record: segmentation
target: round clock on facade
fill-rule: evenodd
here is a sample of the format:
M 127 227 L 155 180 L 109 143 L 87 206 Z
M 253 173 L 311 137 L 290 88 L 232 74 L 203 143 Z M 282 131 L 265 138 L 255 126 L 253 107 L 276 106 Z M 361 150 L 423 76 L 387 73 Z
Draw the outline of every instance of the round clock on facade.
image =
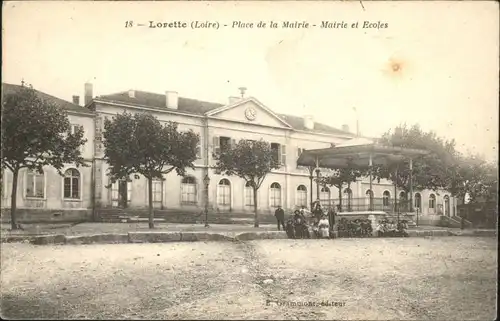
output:
M 256 110 L 254 108 L 250 107 L 245 110 L 245 115 L 248 120 L 254 120 L 256 116 Z

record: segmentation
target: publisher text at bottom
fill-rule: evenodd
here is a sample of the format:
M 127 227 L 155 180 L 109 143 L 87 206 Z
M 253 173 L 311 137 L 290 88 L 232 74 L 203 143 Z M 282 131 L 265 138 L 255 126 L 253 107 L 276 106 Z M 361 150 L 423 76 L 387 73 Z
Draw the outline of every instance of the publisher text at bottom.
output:
M 290 301 L 272 300 L 268 300 L 270 299 L 266 300 L 266 304 L 267 306 L 274 305 L 280 306 L 301 307 L 343 307 L 347 304 L 345 302 L 333 301 L 327 301 L 329 300 L 321 301 Z

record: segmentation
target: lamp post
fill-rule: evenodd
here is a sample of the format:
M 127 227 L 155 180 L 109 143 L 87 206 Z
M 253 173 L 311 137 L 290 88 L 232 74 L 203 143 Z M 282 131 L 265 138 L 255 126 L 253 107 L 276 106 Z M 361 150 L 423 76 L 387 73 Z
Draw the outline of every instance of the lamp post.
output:
M 207 172 L 203 180 L 205 187 L 205 202 L 204 206 L 205 218 L 205 227 L 209 227 L 208 220 L 208 210 L 209 192 L 209 187 L 210 179 Z

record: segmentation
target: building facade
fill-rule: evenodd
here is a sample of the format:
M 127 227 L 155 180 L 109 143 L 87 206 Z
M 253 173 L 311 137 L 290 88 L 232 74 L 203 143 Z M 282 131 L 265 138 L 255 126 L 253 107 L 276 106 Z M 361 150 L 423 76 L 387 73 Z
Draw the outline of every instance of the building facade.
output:
M 296 166 L 296 161 L 302 150 L 307 149 L 327 148 L 334 144 L 346 142 L 356 136 L 345 127 L 341 130 L 317 122 L 310 116 L 300 117 L 276 113 L 253 97 L 230 97 L 227 104 L 218 104 L 180 97 L 175 91 L 158 94 L 134 90 L 94 97 L 91 84 L 85 84 L 85 107 L 72 104 L 86 111 L 81 114 L 68 113 L 72 122 L 84 127 L 88 141 L 85 147 L 85 156 L 91 166 L 74 170 L 69 163 L 71 181 L 79 175 L 79 193 L 74 194 L 76 198 L 72 203 L 66 196 L 74 193 L 66 187 L 69 179 L 58 177 L 49 168 L 44 178 L 31 177 L 29 173 L 20 175 L 19 205 L 28 208 L 41 208 L 55 210 L 80 208 L 88 211 L 113 208 L 145 209 L 148 204 L 147 180 L 143 177 L 110 185 L 107 175 L 108 166 L 105 161 L 102 140 L 105 119 L 126 111 L 130 113 L 149 112 L 162 122 L 171 121 L 178 122 L 180 130 L 192 130 L 200 136 L 199 151 L 194 170 L 188 170 L 186 177 L 180 177 L 174 172 L 169 173 L 163 181 L 153 182 L 153 204 L 156 209 L 199 212 L 205 207 L 205 195 L 208 194 L 208 207 L 210 212 L 233 213 L 253 212 L 253 192 L 240 177 L 217 175 L 213 168 L 215 161 L 212 156 L 213 152 L 227 147 L 242 139 L 258 140 L 262 139 L 269 142 L 281 164 L 280 168 L 268 174 L 257 194 L 259 212 L 263 214 L 272 214 L 278 205 L 289 211 L 301 206 L 307 206 L 318 197 L 325 204 L 330 204 L 332 199 L 338 199 L 339 191 L 334 187 L 317 188 L 315 183 L 311 183 L 309 169 Z M 415 208 L 419 208 L 422 220 L 439 221 L 440 215 L 452 215 L 453 208 L 450 194 L 445 192 L 416 191 L 413 196 Z M 378 198 L 386 197 L 390 199 L 394 197 L 394 187 L 390 182 L 372 183 L 373 197 Z M 351 198 L 369 197 L 369 181 L 365 179 L 351 185 Z M 39 201 L 31 202 L 32 189 L 44 197 Z M 9 193 L 7 176 L 4 197 L 1 207 L 9 207 L 4 201 Z M 208 191 L 204 180 L 205 176 L 209 178 Z M 322 175 L 326 175 L 328 171 L 322 170 Z M 349 191 L 343 190 L 344 197 Z
M 40 97 L 51 102 L 66 112 L 71 124 L 71 131 L 81 126 L 84 130 L 84 137 L 87 141 L 81 148 L 86 167 L 77 167 L 73 164 L 65 164 L 62 170 L 64 176 L 59 175 L 55 168 L 49 166 L 45 166 L 42 173 L 33 172 L 24 168 L 19 171 L 16 202 L 17 206 L 17 216 L 20 222 L 25 221 L 59 221 L 71 221 L 88 220 L 92 219 L 93 197 L 92 183 L 94 151 L 94 120 L 95 116 L 93 112 L 79 105 L 79 98 L 75 96 L 72 103 L 39 91 L 36 92 Z M 1 197 L 2 219 L 11 219 L 7 212 L 10 208 L 13 176 L 9 170 L 2 170 Z M 2 95 L 18 92 L 22 86 L 8 84 L 2 84 Z

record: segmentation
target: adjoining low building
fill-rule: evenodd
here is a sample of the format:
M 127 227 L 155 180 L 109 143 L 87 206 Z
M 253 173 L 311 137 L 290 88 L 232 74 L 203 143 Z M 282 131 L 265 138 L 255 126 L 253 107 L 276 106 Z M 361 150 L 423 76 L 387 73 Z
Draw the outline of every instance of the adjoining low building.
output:
M 37 91 L 38 95 L 43 99 L 51 102 L 66 112 L 73 130 L 81 126 L 84 130 L 84 137 L 88 140 L 82 148 L 82 155 L 88 167 L 77 167 L 73 164 L 65 164 L 63 170 L 64 175 L 62 178 L 52 166 L 44 166 L 42 174 L 25 169 L 21 169 L 18 179 L 17 204 L 17 216 L 20 222 L 33 220 L 38 221 L 76 221 L 92 219 L 93 197 L 93 186 L 92 182 L 94 151 L 94 113 L 80 105 L 78 96 L 73 96 L 73 103 L 42 92 Z M 1 192 L 2 221 L 10 219 L 9 211 L 11 202 L 11 195 L 13 174 L 8 170 L 2 172 Z M 20 91 L 22 87 L 17 85 L 2 83 L 2 96 Z
M 131 90 L 94 97 L 92 84 L 85 84 L 85 108 L 76 103 L 65 102 L 60 104 L 68 110 L 71 121 L 84 127 L 88 141 L 85 147 L 85 157 L 92 166 L 84 169 L 76 169 L 81 177 L 73 176 L 69 179 L 47 175 L 37 180 L 44 190 L 42 202 L 28 203 L 26 196 L 30 184 L 21 182 L 19 197 L 24 197 L 20 207 L 33 210 L 34 215 L 42 209 L 52 213 L 68 209 L 89 212 L 94 211 L 96 218 L 119 212 L 132 213 L 146 209 L 148 202 L 146 178 L 134 179 L 129 182 L 118 182 L 107 188 L 110 182 L 106 174 L 108 166 L 103 158 L 102 132 L 104 128 L 104 120 L 124 111 L 133 113 L 150 112 L 162 122 L 171 121 L 177 122 L 181 131 L 191 129 L 200 135 L 200 144 L 194 170 L 189 170 L 184 178 L 172 172 L 166 176 L 166 180 L 153 182 L 153 203 L 159 213 L 174 213 L 185 217 L 185 221 L 193 221 L 205 207 L 205 176 L 211 180 L 208 186 L 208 205 L 210 214 L 229 218 L 253 212 L 253 190 L 245 184 L 244 180 L 234 176 L 217 175 L 213 169 L 215 162 L 212 156 L 213 151 L 222 150 L 242 139 L 258 140 L 262 138 L 270 143 L 276 157 L 281 163 L 281 167 L 268 175 L 258 192 L 258 209 L 264 215 L 273 213 L 278 205 L 289 211 L 302 206 L 307 206 L 318 197 L 326 206 L 338 198 L 338 190 L 333 187 L 322 187 L 318 190 L 311 182 L 309 169 L 297 166 L 297 160 L 303 150 L 326 148 L 346 142 L 357 137 L 345 126 L 338 129 L 316 121 L 310 116 L 301 117 L 276 113 L 254 97 L 230 97 L 225 105 L 181 97 L 175 91 L 167 91 L 163 94 Z M 415 191 L 413 198 L 415 205 L 429 223 L 439 222 L 440 215 L 451 215 L 452 209 L 449 192 Z M 368 179 L 353 183 L 350 190 L 345 187 L 342 192 L 346 198 L 362 198 L 370 194 Z M 391 182 L 373 182 L 371 193 L 376 197 L 393 198 L 394 191 Z M 70 202 L 64 193 L 64 181 L 79 182 L 80 190 L 74 202 Z M 10 194 L 8 181 L 4 178 L 6 190 L 2 195 L 2 208 L 8 208 L 9 204 L 4 202 Z M 77 171 L 67 173 L 77 175 Z M 402 193 L 398 189 L 397 198 Z

